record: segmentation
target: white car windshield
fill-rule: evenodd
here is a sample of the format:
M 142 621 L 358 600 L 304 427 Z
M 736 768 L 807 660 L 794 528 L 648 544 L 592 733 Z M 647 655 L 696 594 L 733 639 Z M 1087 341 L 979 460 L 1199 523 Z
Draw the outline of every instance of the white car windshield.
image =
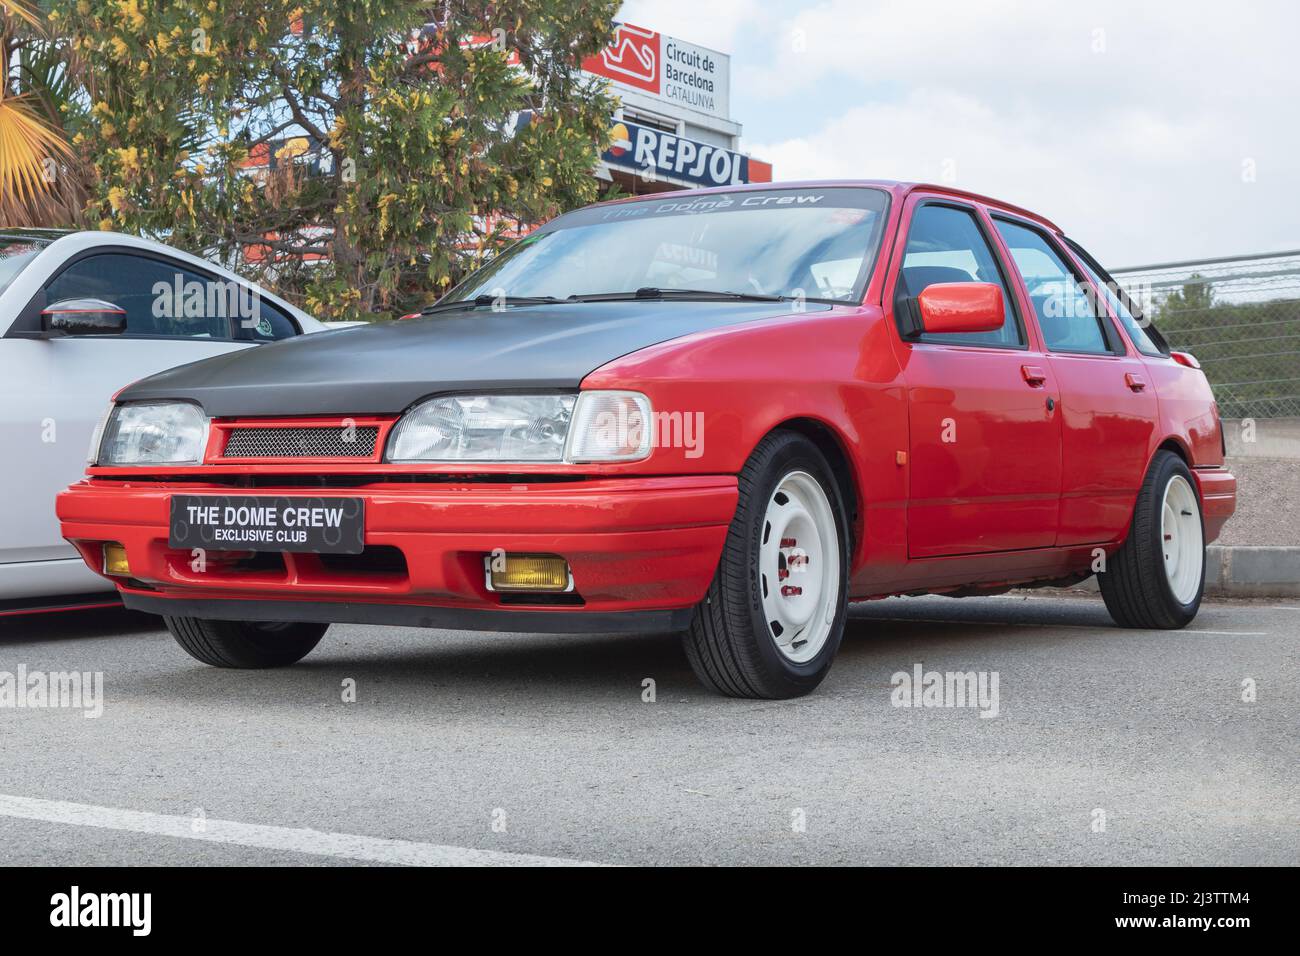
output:
M 590 207 L 560 217 L 515 244 L 444 297 L 443 304 L 488 296 L 553 298 L 626 293 L 649 289 L 787 297 L 839 302 L 859 302 L 880 241 L 888 195 L 879 189 L 862 187 L 772 189 L 675 197 L 671 195 Z
M 0 234 L 0 292 L 4 291 L 17 275 L 47 246 L 48 242 L 27 238 L 7 237 Z

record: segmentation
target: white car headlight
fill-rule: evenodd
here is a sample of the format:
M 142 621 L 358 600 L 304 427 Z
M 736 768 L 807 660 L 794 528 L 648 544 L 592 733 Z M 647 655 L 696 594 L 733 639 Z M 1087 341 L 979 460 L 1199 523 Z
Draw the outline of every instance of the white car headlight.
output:
M 653 418 L 649 399 L 641 393 L 629 391 L 595 390 L 580 393 L 566 459 L 575 463 L 633 461 L 647 457 L 651 447 Z
M 202 463 L 208 435 L 208 419 L 197 405 L 182 402 L 120 404 L 109 415 L 98 450 L 97 463 L 102 466 L 120 466 L 161 464 L 194 465 Z
M 618 391 L 589 391 L 574 395 L 475 395 L 435 397 L 412 408 L 397 424 L 388 442 L 388 462 L 399 463 L 478 461 L 498 463 L 631 461 L 646 457 L 650 451 L 650 401 L 641 393 Z
M 388 458 L 389 462 L 468 461 L 493 462 L 558 462 L 563 460 L 565 443 L 576 395 L 480 395 L 439 397 L 424 402 L 411 409 L 397 424 L 389 441 Z

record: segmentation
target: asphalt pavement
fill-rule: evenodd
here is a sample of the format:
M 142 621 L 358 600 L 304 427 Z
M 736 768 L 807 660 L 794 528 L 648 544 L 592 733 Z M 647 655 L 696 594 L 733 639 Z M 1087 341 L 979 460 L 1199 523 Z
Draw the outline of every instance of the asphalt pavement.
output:
M 696 684 L 675 636 L 547 636 L 336 625 L 313 654 L 291 669 L 255 672 L 210 669 L 188 658 L 154 618 L 106 611 L 0 619 L 0 864 L 386 864 L 390 863 L 827 864 L 1300 864 L 1300 603 L 1207 603 L 1191 628 L 1176 633 L 1116 629 L 1095 597 L 1013 596 L 977 599 L 911 598 L 855 605 L 836 667 L 817 693 L 797 701 L 757 702 L 718 698 Z M 21 671 L 29 683 L 62 672 L 102 673 L 102 699 L 64 708 L 3 695 Z M 921 692 L 929 673 L 966 675 L 985 692 L 960 699 L 951 680 L 928 699 Z

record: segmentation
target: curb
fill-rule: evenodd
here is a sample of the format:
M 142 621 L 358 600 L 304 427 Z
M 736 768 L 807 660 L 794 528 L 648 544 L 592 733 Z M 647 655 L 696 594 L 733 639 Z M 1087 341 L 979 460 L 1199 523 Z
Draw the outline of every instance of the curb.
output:
M 1228 457 L 1286 459 L 1300 459 L 1300 418 L 1278 418 L 1257 420 L 1223 419 L 1225 444 Z M 1250 429 L 1245 428 L 1245 421 L 1251 421 Z
M 1211 546 L 1207 547 L 1206 576 L 1206 594 L 1236 597 L 1300 597 L 1300 547 Z
M 1234 597 L 1291 598 L 1300 596 L 1300 547 L 1210 546 L 1206 550 L 1206 571 L 1205 594 L 1209 596 Z M 1092 591 L 1098 590 L 1097 579 L 1093 577 L 1077 586 Z

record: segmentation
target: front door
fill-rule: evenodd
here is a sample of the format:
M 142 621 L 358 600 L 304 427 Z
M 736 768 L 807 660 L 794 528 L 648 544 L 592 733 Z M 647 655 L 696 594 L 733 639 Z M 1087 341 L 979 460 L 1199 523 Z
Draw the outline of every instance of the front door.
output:
M 929 284 L 944 282 L 990 282 L 1002 286 L 1006 313 L 1002 329 L 982 334 L 904 334 L 901 347 L 909 410 L 909 459 L 908 552 L 913 559 L 1050 547 L 1056 539 L 1061 475 L 1061 423 L 1054 409 L 1058 394 L 1055 375 L 1046 357 L 1031 344 L 1005 272 L 989 240 L 988 223 L 976 209 L 959 203 L 921 200 L 913 208 L 898 274 L 901 289 L 893 298 L 898 313 Z

